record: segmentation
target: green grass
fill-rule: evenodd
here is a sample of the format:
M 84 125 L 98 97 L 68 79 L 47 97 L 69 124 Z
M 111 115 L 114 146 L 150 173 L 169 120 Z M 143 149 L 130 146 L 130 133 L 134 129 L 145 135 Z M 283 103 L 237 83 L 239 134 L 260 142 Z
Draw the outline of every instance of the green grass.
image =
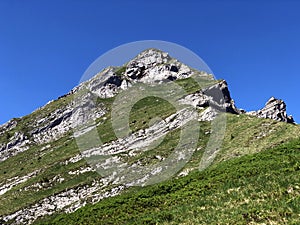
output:
M 135 132 L 141 129 L 144 129 L 148 127 L 157 120 L 155 119 L 164 119 L 173 114 L 176 113 L 176 109 L 169 103 L 166 100 L 152 96 L 149 96 L 139 101 L 135 104 L 131 110 L 129 121 L 129 124 L 132 131 Z
M 71 137 L 67 136 L 55 142 L 53 142 L 48 150 L 42 150 L 45 145 L 39 146 L 32 146 L 29 150 L 20 153 L 15 156 L 8 159 L 0 163 L 0 180 L 3 181 L 16 176 L 23 176 L 36 170 L 50 167 L 54 163 L 60 162 L 73 156 L 79 153 L 74 140 L 69 138 Z M 15 169 L 11 169 L 13 164 Z
M 202 172 L 195 171 L 185 177 L 171 180 L 155 185 L 142 188 L 133 188 L 121 195 L 103 200 L 95 205 L 88 205 L 71 214 L 56 215 L 35 223 L 38 224 L 259 224 L 299 224 L 300 220 L 300 141 L 297 140 L 273 149 L 233 159 L 217 164 Z
M 115 72 L 116 75 L 122 77 L 124 74 L 126 70 L 126 66 L 122 66 L 122 67 L 117 68 Z
M 280 122 L 269 119 L 261 119 L 254 117 L 246 115 L 241 115 L 237 116 L 232 114 L 227 114 L 227 120 L 225 137 L 224 138 L 221 153 L 216 157 L 216 162 L 227 160 L 234 157 L 255 153 L 266 149 L 274 147 L 287 142 L 295 138 L 300 137 L 300 127 L 296 125 Z
M 109 112 L 106 116 L 99 119 L 100 125 L 97 126 L 97 130 L 98 130 L 99 137 L 102 143 L 106 143 L 117 139 L 117 138 L 112 127 L 111 118 L 111 116 Z
M 52 194 L 57 193 L 66 189 L 70 188 L 75 185 L 79 185 L 86 179 L 82 177 L 80 182 L 71 182 L 71 180 L 80 178 L 78 177 L 70 177 L 67 173 L 69 170 L 78 168 L 87 163 L 83 160 L 75 164 L 70 164 L 64 167 L 61 163 L 79 153 L 74 140 L 65 138 L 53 143 L 54 146 L 51 151 L 43 152 L 40 148 L 35 146 L 25 152 L 20 153 L 14 157 L 12 157 L 0 164 L 0 171 L 6 171 L 6 173 L 0 173 L 1 182 L 17 176 L 21 177 L 37 170 L 41 171 L 38 175 L 16 186 L 4 194 L 0 196 L 0 215 L 11 213 L 23 207 L 24 207 Z M 23 191 L 19 191 L 24 188 L 44 180 L 49 180 L 58 174 L 66 180 L 63 183 L 56 186 L 51 189 L 44 191 L 42 190 L 37 192 Z M 14 170 L 10 169 L 12 165 L 14 165 Z M 87 180 L 90 177 L 86 175 Z
M 184 79 L 175 80 L 175 83 L 179 85 L 184 89 L 187 94 L 191 94 L 197 91 L 202 90 L 217 83 L 219 81 L 208 78 L 196 76 L 197 77 L 193 77 L 194 76 Z

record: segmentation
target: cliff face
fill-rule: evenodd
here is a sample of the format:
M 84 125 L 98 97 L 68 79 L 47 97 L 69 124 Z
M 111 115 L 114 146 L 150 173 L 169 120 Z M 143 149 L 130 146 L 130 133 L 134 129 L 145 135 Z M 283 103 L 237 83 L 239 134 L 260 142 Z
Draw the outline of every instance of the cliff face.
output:
M 46 215 L 50 215 L 58 211 L 71 212 L 84 205 L 88 202 L 97 202 L 103 198 L 113 196 L 119 193 L 126 187 L 145 182 L 146 176 L 139 180 L 132 179 L 124 182 L 120 185 L 114 182 L 117 178 L 121 180 L 125 177 L 125 170 L 123 176 L 103 175 L 100 179 L 95 175 L 97 170 L 83 159 L 99 153 L 108 152 L 115 156 L 111 158 L 106 157 L 97 162 L 100 167 L 108 169 L 118 164 L 119 168 L 126 166 L 131 169 L 145 164 L 145 158 L 139 156 L 136 149 L 142 149 L 151 142 L 158 142 L 166 135 L 173 135 L 174 131 L 192 120 L 203 122 L 213 121 L 220 112 L 225 112 L 237 115 L 244 114 L 290 123 L 294 122 L 291 116 L 286 116 L 286 106 L 283 101 L 272 98 L 268 101 L 265 107 L 259 111 L 246 113 L 236 107 L 232 98 L 227 84 L 225 80 L 215 81 L 213 76 L 202 71 L 195 70 L 173 58 L 167 53 L 154 49 L 147 49 L 122 67 L 109 67 L 56 100 L 51 102 L 27 116 L 17 119 L 13 119 L 0 127 L 0 168 L 4 168 L 3 177 L 0 183 L 0 197 L 3 204 L 9 204 L 16 190 L 22 195 L 24 204 L 14 208 L 0 210 L 0 219 L 17 223 L 31 223 L 37 218 Z M 149 103 L 143 105 L 135 110 L 133 118 L 130 122 L 131 132 L 126 136 L 118 139 L 112 131 L 111 119 L 113 103 L 122 91 L 129 90 L 136 84 L 145 84 L 150 86 L 165 85 L 163 90 L 151 89 L 151 93 L 162 98 L 174 100 L 174 104 L 191 106 L 199 114 L 180 108 L 177 112 L 164 102 L 158 99 L 148 98 Z M 100 148 L 91 147 L 91 140 L 87 140 L 85 151 L 79 152 L 74 139 L 84 135 L 92 130 L 92 126 L 88 127 L 80 132 L 74 133 L 74 129 L 92 120 L 104 143 Z M 121 110 L 134 96 L 123 96 L 117 107 Z M 163 161 L 166 156 L 157 151 L 149 161 L 153 162 Z M 25 197 L 35 192 L 39 197 L 29 199 Z M 163 112 L 162 119 L 157 119 L 157 112 Z M 51 190 L 48 195 L 44 194 L 38 195 L 45 190 Z M 89 182 L 83 182 L 85 175 Z M 133 164 L 131 157 L 137 159 Z M 141 93 L 147 92 L 141 88 Z M 211 132 L 205 131 L 205 136 Z M 180 161 L 173 161 L 174 165 Z M 125 154 L 125 150 L 130 152 Z

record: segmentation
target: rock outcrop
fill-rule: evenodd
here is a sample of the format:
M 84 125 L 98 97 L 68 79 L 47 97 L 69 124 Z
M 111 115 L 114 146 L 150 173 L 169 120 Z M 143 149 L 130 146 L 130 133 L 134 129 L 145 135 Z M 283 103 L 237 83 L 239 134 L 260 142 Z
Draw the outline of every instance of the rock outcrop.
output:
M 170 57 L 168 53 L 160 51 L 156 49 L 149 49 L 142 52 L 135 58 L 128 63 L 126 67 L 125 76 L 133 80 L 139 79 L 143 82 L 153 83 L 154 82 L 164 80 L 173 80 L 185 78 L 190 77 L 195 72 L 188 67 L 188 66 L 181 63 L 177 60 Z
M 259 117 L 260 118 L 267 118 L 272 119 L 278 121 L 290 123 L 295 123 L 295 122 L 292 116 L 287 116 L 286 109 L 286 105 L 284 101 L 280 99 L 277 99 L 273 97 L 271 97 L 266 103 L 264 108 L 260 110 L 256 111 L 248 112 L 247 114 Z

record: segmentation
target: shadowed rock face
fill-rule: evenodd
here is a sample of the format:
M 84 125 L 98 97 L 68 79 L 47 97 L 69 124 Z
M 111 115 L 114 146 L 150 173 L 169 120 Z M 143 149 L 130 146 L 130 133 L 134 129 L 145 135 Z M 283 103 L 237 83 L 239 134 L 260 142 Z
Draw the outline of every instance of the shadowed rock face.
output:
M 218 83 L 208 88 L 203 92 L 205 95 L 210 96 L 215 103 L 220 107 L 217 108 L 221 108 L 223 109 L 227 112 L 235 114 L 240 114 L 240 112 L 236 107 L 233 99 L 232 99 L 229 91 L 227 82 L 224 80 L 223 80 Z
M 271 97 L 267 102 L 265 105 L 265 107 L 260 110 L 252 112 L 249 112 L 248 114 L 256 116 L 260 118 L 267 118 L 283 122 L 291 123 L 295 123 L 295 122 L 292 116 L 287 116 L 286 109 L 286 105 L 284 101 L 280 99 L 277 99 L 273 97 Z

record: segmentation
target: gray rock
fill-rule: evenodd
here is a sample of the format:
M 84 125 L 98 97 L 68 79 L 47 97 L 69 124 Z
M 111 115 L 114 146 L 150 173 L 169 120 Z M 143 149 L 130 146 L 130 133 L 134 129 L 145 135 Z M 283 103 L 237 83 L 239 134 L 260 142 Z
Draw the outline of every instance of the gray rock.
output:
M 181 103 L 191 105 L 195 108 L 204 108 L 209 106 L 210 101 L 212 101 L 212 98 L 204 94 L 203 92 L 199 91 L 198 92 L 185 96 L 184 98 L 180 100 Z
M 133 80 L 139 80 L 146 83 L 152 83 L 156 81 L 169 80 L 173 80 L 186 78 L 192 76 L 195 72 L 187 66 L 180 62 L 170 57 L 169 54 L 156 49 L 148 49 L 141 53 L 127 64 L 125 75 L 128 79 Z
M 211 121 L 215 119 L 218 114 L 218 111 L 215 109 L 211 107 L 209 107 L 206 109 L 201 113 L 200 112 L 199 119 L 197 120 L 202 121 Z
M 3 133 L 11 130 L 17 126 L 17 121 L 16 119 L 12 119 L 10 120 L 4 124 L 0 126 L 0 135 L 4 134 Z
M 5 160 L 12 156 L 13 156 L 21 152 L 25 151 L 30 148 L 29 147 L 30 142 L 25 134 L 21 132 L 15 132 L 13 136 L 10 138 L 8 143 L 0 145 L 0 162 Z
M 295 123 L 295 122 L 292 116 L 287 116 L 286 109 L 286 105 L 284 101 L 280 99 L 277 99 L 273 97 L 271 97 L 266 103 L 264 108 L 260 110 L 247 113 L 247 114 L 259 117 L 260 118 L 267 118 L 272 119 L 278 121 L 290 123 Z

